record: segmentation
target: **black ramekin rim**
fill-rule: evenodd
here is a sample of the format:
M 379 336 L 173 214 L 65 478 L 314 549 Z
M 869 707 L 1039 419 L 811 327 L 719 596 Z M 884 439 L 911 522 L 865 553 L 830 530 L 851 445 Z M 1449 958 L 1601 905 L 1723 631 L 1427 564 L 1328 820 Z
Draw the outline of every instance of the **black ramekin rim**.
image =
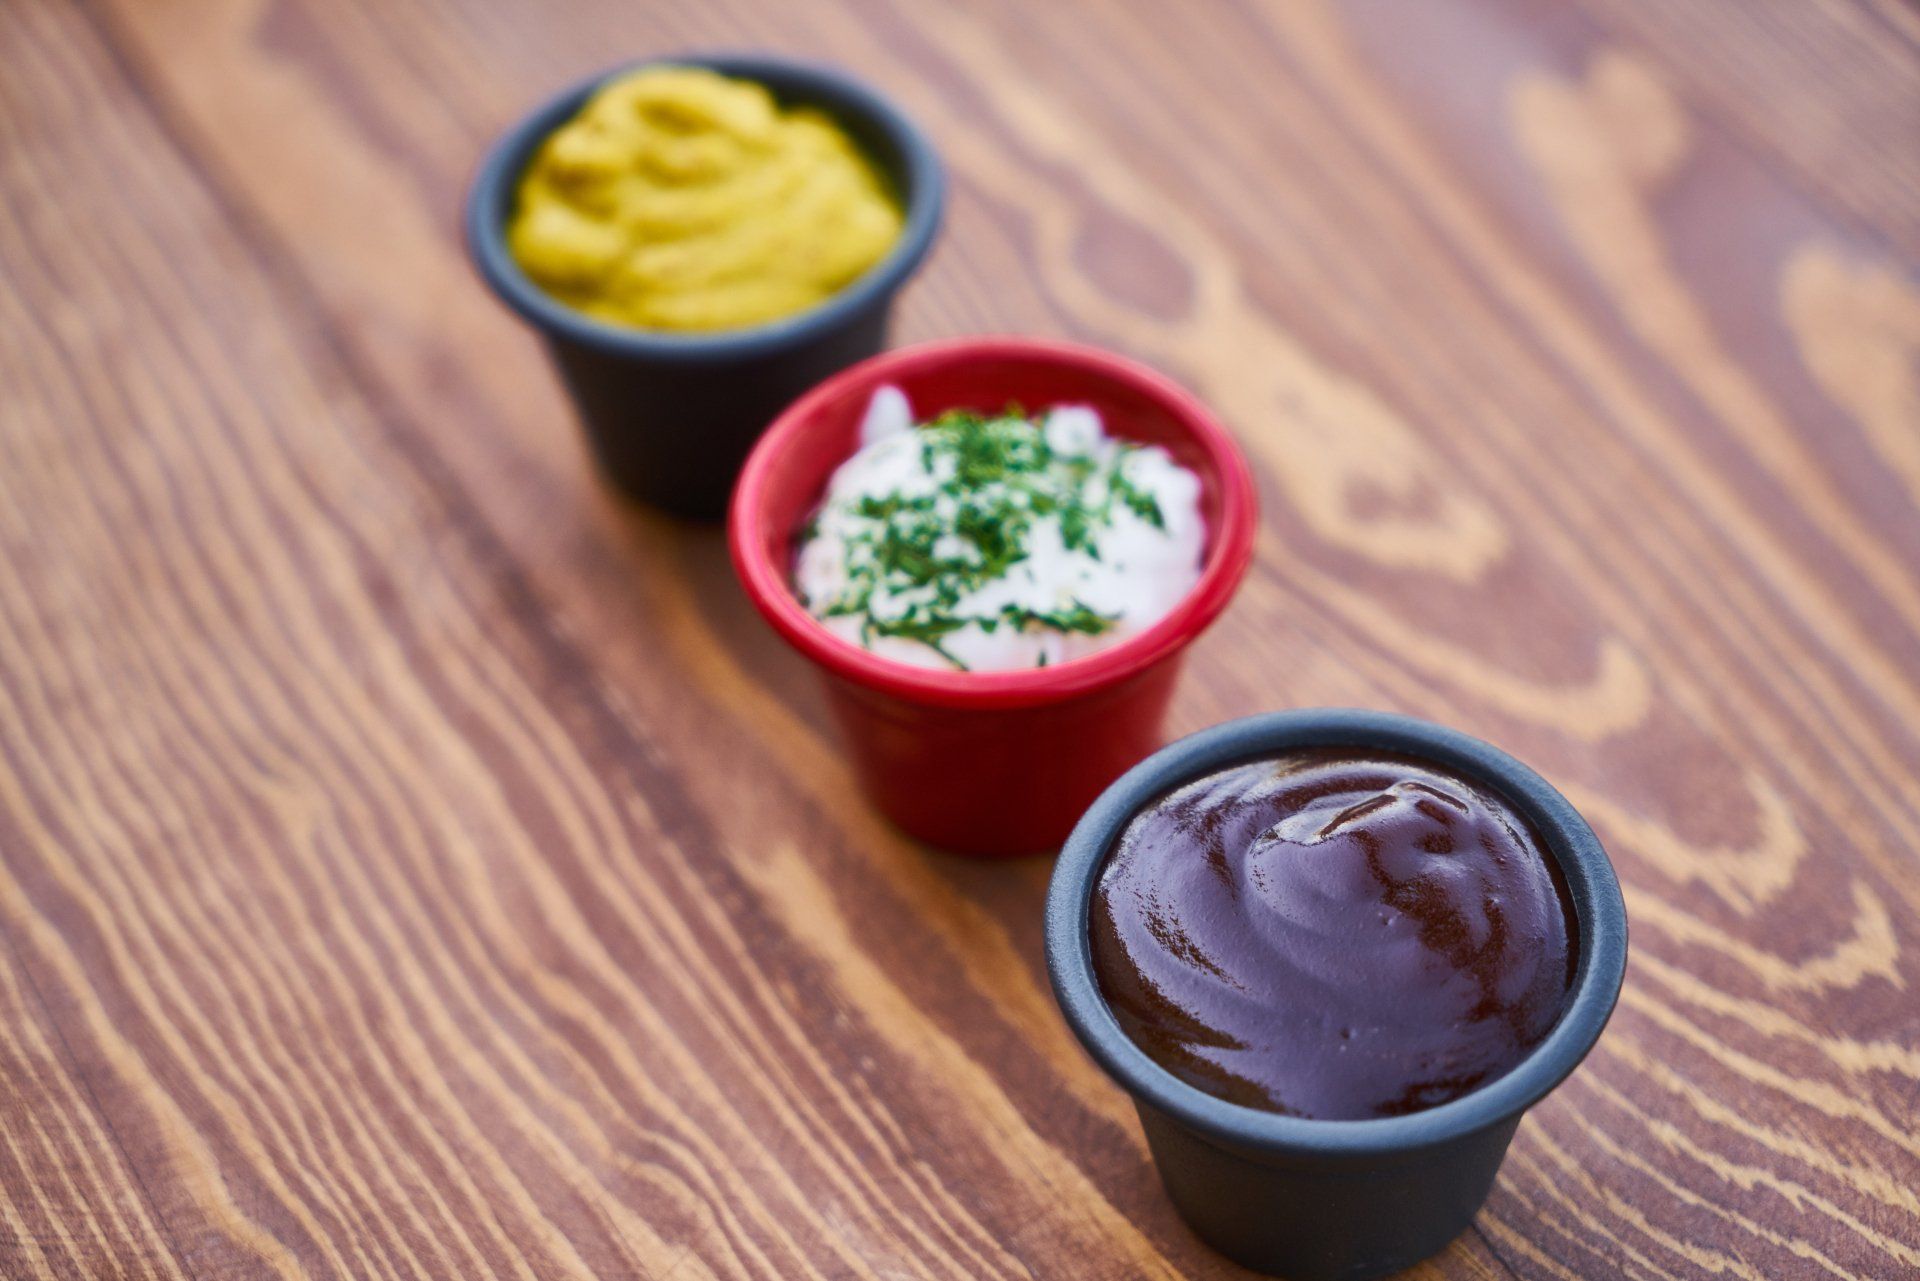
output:
M 931 143 L 903 112 L 861 81 L 825 65 L 763 53 L 687 52 L 630 60 L 586 78 L 551 97 L 511 128 L 484 157 L 470 186 L 463 220 L 468 253 L 481 277 L 505 304 L 547 335 L 615 355 L 692 362 L 722 362 L 764 355 L 803 344 L 899 290 L 930 249 L 943 215 L 946 185 L 943 168 Z M 553 298 L 525 274 L 507 249 L 504 232 L 517 182 L 541 141 L 580 110 L 589 96 L 610 79 L 642 67 L 657 65 L 697 66 L 766 85 L 781 101 L 819 106 L 844 119 L 854 119 L 886 136 L 904 159 L 905 222 L 900 237 L 882 261 L 826 301 L 791 316 L 739 329 L 687 333 L 622 326 L 592 318 Z
M 1283 1159 L 1378 1159 L 1441 1145 L 1516 1118 L 1564 1080 L 1595 1045 L 1614 1008 L 1624 977 L 1627 949 L 1626 911 L 1613 867 L 1591 828 L 1550 783 L 1514 757 L 1462 732 L 1403 715 L 1358 709 L 1320 708 L 1261 714 L 1223 723 L 1175 742 L 1141 762 L 1107 789 L 1083 816 L 1060 853 L 1048 891 L 1044 929 L 1047 964 L 1055 995 L 1071 1028 L 1096 1061 L 1136 1098 L 1198 1133 L 1239 1149 Z M 1125 1034 L 1099 990 L 1092 964 L 1088 922 L 1097 877 L 1112 843 L 1139 809 L 1187 781 L 1240 762 L 1298 748 L 1343 746 L 1396 752 L 1432 761 L 1493 789 L 1532 821 L 1565 874 L 1579 933 L 1573 993 L 1557 1025 L 1537 1048 L 1504 1076 L 1457 1100 L 1411 1115 L 1365 1120 L 1329 1120 L 1292 1117 L 1227 1102 L 1189 1085 L 1160 1066 Z

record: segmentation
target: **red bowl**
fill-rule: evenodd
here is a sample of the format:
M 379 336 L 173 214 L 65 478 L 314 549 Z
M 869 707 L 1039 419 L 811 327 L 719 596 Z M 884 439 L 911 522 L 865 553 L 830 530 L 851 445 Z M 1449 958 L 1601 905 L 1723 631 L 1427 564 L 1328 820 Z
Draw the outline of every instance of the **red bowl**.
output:
M 972 338 L 919 345 L 875 356 L 826 380 L 785 410 L 755 445 L 735 488 L 728 522 L 732 559 L 748 596 L 777 632 L 821 669 L 832 708 L 863 787 L 878 808 L 907 833 L 934 846 L 972 854 L 1011 855 L 1056 848 L 1105 786 L 1156 748 L 1182 652 L 1224 609 L 1251 563 L 1258 508 L 1248 463 L 1228 431 L 1191 395 L 1162 375 L 1109 353 L 1072 344 L 1023 338 Z M 1116 645 L 1056 666 L 989 673 L 923 669 L 883 659 L 827 630 L 806 611 L 793 592 L 794 536 L 815 509 L 832 472 L 856 451 L 861 420 L 874 390 L 888 383 L 902 389 L 920 420 L 951 408 L 998 409 L 1013 401 L 1036 409 L 1064 402 L 1090 404 L 1113 435 L 1161 446 L 1200 477 L 1207 541 L 1203 573 L 1191 592 L 1162 621 Z

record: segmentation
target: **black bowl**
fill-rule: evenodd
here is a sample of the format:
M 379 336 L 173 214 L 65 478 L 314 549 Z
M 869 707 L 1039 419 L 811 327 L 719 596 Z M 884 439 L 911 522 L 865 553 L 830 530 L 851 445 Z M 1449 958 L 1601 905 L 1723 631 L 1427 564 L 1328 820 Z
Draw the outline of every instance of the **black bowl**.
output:
M 1488 1193 L 1521 1115 L 1570 1074 L 1596 1043 L 1618 999 L 1627 955 L 1627 917 L 1615 873 L 1596 835 L 1552 785 L 1517 760 L 1469 735 L 1404 716 L 1347 709 L 1311 709 L 1250 717 L 1213 727 L 1164 748 L 1121 777 L 1088 810 L 1068 840 L 1053 873 L 1046 906 L 1045 947 L 1053 989 L 1070 1026 L 1095 1059 L 1132 1095 L 1164 1186 L 1182 1217 L 1212 1248 L 1251 1268 L 1304 1281 L 1359 1281 L 1410 1266 L 1436 1252 L 1467 1227 Z M 1505 1075 L 1456 1100 L 1410 1115 L 1364 1120 L 1310 1120 L 1232 1104 L 1193 1087 L 1162 1068 L 1124 1033 L 1098 989 L 1087 928 L 1096 880 L 1114 841 L 1140 809 L 1188 781 L 1238 763 L 1309 747 L 1353 747 L 1415 756 L 1491 788 L 1531 822 L 1564 873 L 1576 919 L 1576 969 L 1569 1002 L 1548 1038 Z
M 582 81 L 546 102 L 509 131 L 483 161 L 469 193 L 465 221 L 468 249 L 482 277 L 498 296 L 539 331 L 575 403 L 602 471 L 619 490 L 675 514 L 706 520 L 722 517 L 735 475 L 761 431 L 787 403 L 830 374 L 878 352 L 885 344 L 893 297 L 925 257 L 941 221 L 946 183 L 937 156 L 923 135 L 903 114 L 866 86 L 832 69 L 772 56 L 684 54 L 625 64 Z M 525 275 L 506 247 L 504 234 L 522 174 L 538 147 L 607 81 L 644 65 L 696 65 L 766 86 L 783 106 L 810 105 L 831 115 L 876 164 L 902 201 L 906 219 L 899 241 L 868 273 L 816 307 L 772 322 L 733 330 L 685 333 L 621 326 L 589 317 L 551 296 Z

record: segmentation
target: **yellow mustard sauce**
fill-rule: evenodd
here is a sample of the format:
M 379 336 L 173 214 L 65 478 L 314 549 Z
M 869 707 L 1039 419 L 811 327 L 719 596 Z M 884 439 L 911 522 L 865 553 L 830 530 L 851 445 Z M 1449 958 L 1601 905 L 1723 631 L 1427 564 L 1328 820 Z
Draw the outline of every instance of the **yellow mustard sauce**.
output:
M 698 68 L 659 65 L 634 72 L 603 85 L 576 117 L 546 139 L 521 180 L 507 246 L 524 271 L 553 297 L 591 316 L 619 324 L 680 332 L 722 330 L 772 321 L 818 305 L 883 259 L 902 231 L 902 213 L 873 164 L 835 123 L 815 109 L 782 109 L 765 87 Z

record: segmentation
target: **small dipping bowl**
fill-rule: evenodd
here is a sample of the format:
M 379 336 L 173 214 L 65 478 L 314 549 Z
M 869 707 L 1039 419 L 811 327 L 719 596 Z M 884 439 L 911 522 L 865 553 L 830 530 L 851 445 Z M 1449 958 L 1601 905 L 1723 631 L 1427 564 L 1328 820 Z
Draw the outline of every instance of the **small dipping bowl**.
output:
M 1097 349 L 1025 338 L 975 338 L 926 344 L 887 353 L 839 374 L 788 408 L 762 438 L 742 473 L 728 523 L 733 564 L 749 598 L 779 634 L 817 666 L 861 785 L 874 805 L 906 833 L 935 847 L 977 855 L 1018 855 L 1057 848 L 1083 810 L 1106 785 L 1160 744 L 1162 722 L 1184 649 L 1225 609 L 1251 561 L 1257 518 L 1256 496 L 1247 462 L 1229 432 L 1189 393 L 1145 367 Z M 792 585 L 797 533 L 816 509 L 831 474 L 858 450 L 861 421 L 876 388 L 900 387 L 919 422 L 955 407 L 997 412 L 1013 401 L 1035 412 L 1064 402 L 1091 405 L 1114 437 L 1161 446 L 1200 478 L 1207 536 L 1201 578 L 1169 614 L 1144 631 L 1083 657 L 1044 668 L 973 672 L 921 668 L 881 658 L 828 630 L 798 601 Z
M 1486 1197 L 1522 1114 L 1567 1077 L 1595 1045 L 1615 1006 L 1628 954 L 1625 908 L 1613 867 L 1589 826 L 1548 782 L 1514 758 L 1464 733 L 1403 716 L 1358 710 L 1311 709 L 1254 716 L 1216 726 L 1167 746 L 1129 771 L 1100 796 L 1073 831 L 1053 872 L 1046 906 L 1045 947 L 1051 983 L 1067 1021 L 1093 1057 L 1132 1097 L 1166 1191 L 1184 1220 L 1211 1248 L 1252 1269 L 1301 1281 L 1361 1281 L 1411 1266 L 1437 1252 L 1467 1227 Z M 1168 1072 L 1125 1034 L 1099 989 L 1088 926 L 1100 873 L 1114 844 L 1135 815 L 1183 784 L 1233 765 L 1309 748 L 1347 748 L 1415 757 L 1497 793 L 1528 821 L 1564 875 L 1575 922 L 1573 982 L 1559 1020 L 1544 1040 L 1502 1076 L 1448 1103 L 1410 1114 L 1363 1120 L 1307 1119 L 1234 1104 L 1197 1089 Z
M 945 184 L 938 157 L 922 134 L 900 111 L 858 81 L 826 67 L 771 56 L 685 54 L 630 63 L 592 77 L 550 99 L 509 131 L 484 159 L 470 190 L 465 215 L 467 246 L 480 275 L 501 300 L 539 331 L 576 407 L 601 471 L 620 492 L 678 516 L 720 519 L 741 465 L 759 434 L 790 401 L 823 378 L 884 348 L 894 296 L 925 258 L 942 218 Z M 904 230 L 885 257 L 852 283 L 817 306 L 771 322 L 736 329 L 689 332 L 623 326 L 587 316 L 550 295 L 524 273 L 505 243 L 521 177 L 540 145 L 608 81 L 650 65 L 696 66 L 764 85 L 783 107 L 814 106 L 832 117 L 875 164 L 903 205 Z

